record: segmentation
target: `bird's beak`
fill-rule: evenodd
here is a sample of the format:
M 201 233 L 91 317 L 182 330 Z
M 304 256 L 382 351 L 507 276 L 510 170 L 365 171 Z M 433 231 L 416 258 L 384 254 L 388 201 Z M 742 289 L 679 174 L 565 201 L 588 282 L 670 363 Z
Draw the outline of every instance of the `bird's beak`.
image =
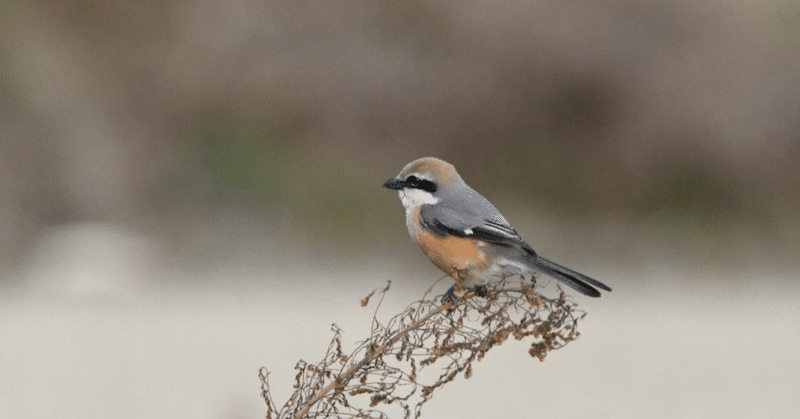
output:
M 394 178 L 390 178 L 385 181 L 382 186 L 389 189 L 396 190 L 400 190 L 404 188 L 406 183 L 401 180 Z

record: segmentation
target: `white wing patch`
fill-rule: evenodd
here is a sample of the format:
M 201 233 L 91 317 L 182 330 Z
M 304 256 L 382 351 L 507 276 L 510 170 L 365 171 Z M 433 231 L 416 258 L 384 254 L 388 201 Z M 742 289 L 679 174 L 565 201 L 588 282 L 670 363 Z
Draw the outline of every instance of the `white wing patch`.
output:
M 468 235 L 470 235 L 474 234 L 473 230 L 471 229 L 468 229 L 464 230 L 464 233 Z
M 518 233 L 512 227 L 508 225 L 504 225 L 492 222 L 488 220 L 485 224 L 480 227 L 482 229 L 499 236 L 506 237 L 514 239 L 521 239 Z

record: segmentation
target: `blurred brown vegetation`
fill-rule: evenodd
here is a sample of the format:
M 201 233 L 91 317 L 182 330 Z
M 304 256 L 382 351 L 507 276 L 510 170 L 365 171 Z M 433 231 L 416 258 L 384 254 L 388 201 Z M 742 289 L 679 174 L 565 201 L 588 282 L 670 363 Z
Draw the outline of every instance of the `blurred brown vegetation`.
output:
M 169 236 L 180 234 L 187 224 L 214 221 L 226 207 L 262 218 L 264 234 L 307 234 L 329 238 L 363 238 L 382 231 L 382 212 L 397 205 L 378 185 L 413 158 L 432 154 L 454 163 L 470 184 L 494 200 L 622 226 L 651 224 L 664 229 L 736 234 L 791 254 L 797 243 L 800 178 L 800 7 L 794 2 L 629 1 L 575 2 L 474 1 L 461 3 L 427 0 L 368 2 L 253 1 L 70 1 L 26 0 L 0 3 L 3 18 L 0 42 L 0 228 L 3 263 L 14 263 L 48 226 L 87 221 L 116 223 Z

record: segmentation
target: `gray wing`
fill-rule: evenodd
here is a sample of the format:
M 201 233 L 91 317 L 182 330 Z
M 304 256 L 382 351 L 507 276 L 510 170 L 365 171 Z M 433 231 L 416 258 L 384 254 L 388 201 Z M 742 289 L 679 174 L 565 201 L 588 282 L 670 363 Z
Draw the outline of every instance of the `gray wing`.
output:
M 528 254 L 527 262 L 535 269 L 562 282 L 583 294 L 593 297 L 600 297 L 600 292 L 594 286 L 611 292 L 611 288 L 601 282 L 575 271 L 538 256 L 534 250 L 522 238 L 491 203 L 469 187 L 455 196 L 451 195 L 443 197 L 434 205 L 423 205 L 421 209 L 422 225 L 434 233 L 442 236 L 451 235 L 462 237 L 471 237 L 488 242 L 521 250 Z
M 426 205 L 421 208 L 421 216 L 423 225 L 428 229 L 438 235 L 453 235 L 461 237 L 470 237 L 492 243 L 508 246 L 520 247 L 530 254 L 535 255 L 534 251 L 522 238 L 495 207 L 485 198 L 469 187 L 460 190 L 458 194 L 443 197 L 434 205 Z

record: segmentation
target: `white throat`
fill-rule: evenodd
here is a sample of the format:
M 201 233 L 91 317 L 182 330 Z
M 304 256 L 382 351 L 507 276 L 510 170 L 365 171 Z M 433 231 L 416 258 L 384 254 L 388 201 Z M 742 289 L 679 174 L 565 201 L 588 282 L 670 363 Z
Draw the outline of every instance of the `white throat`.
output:
M 415 223 L 414 211 L 420 206 L 426 204 L 434 205 L 438 202 L 439 198 L 435 197 L 430 193 L 419 189 L 405 188 L 398 191 L 398 195 L 405 209 L 406 215 L 406 225 L 410 236 L 416 241 L 415 231 L 419 228 L 418 219 Z
M 436 204 L 439 200 L 439 198 L 435 197 L 429 192 L 413 188 L 405 188 L 398 191 L 398 195 L 402 204 L 407 211 L 426 204 L 431 205 Z

